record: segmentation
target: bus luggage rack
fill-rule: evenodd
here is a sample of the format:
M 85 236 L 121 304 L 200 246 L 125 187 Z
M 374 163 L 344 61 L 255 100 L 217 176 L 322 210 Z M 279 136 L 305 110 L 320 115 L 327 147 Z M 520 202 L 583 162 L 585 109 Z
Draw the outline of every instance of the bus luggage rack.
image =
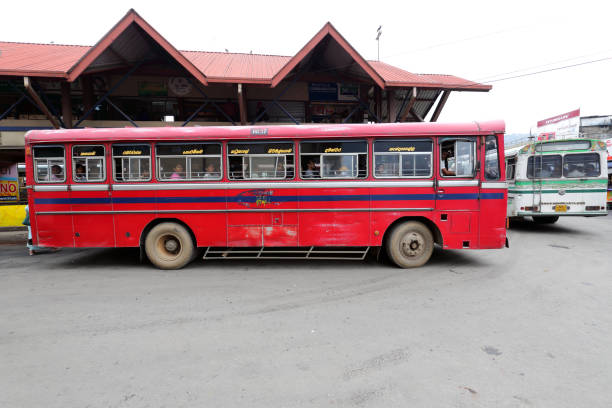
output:
M 370 247 L 228 247 L 208 247 L 204 254 L 203 259 L 320 259 L 353 260 L 364 260 Z

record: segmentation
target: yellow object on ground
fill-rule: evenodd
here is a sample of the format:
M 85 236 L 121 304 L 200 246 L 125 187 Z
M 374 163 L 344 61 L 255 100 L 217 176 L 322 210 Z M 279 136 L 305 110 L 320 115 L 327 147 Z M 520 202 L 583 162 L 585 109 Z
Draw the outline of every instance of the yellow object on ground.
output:
M 0 227 L 19 227 L 23 226 L 22 222 L 24 221 L 25 217 L 25 205 L 0 205 Z

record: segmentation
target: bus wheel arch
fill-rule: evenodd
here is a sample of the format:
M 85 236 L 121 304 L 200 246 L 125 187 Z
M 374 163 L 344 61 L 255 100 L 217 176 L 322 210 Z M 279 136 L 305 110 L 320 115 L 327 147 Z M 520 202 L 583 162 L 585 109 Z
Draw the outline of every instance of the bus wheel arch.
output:
M 179 269 L 183 267 L 193 260 L 197 253 L 197 242 L 193 231 L 188 227 L 186 223 L 178 219 L 170 218 L 162 218 L 151 221 L 143 230 L 140 239 L 140 247 L 146 254 L 151 263 L 161 269 Z
M 405 268 L 421 266 L 427 262 L 431 256 L 434 244 L 443 245 L 442 235 L 439 229 L 432 221 L 425 217 L 403 217 L 396 220 L 386 229 L 382 242 L 382 246 L 385 250 L 389 258 L 398 266 Z

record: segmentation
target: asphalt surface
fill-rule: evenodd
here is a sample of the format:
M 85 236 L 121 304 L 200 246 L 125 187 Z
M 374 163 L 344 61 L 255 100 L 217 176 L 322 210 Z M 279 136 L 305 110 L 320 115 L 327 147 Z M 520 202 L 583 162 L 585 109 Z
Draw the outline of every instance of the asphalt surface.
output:
M 376 261 L 197 261 L 181 271 L 160 271 L 138 261 L 138 250 L 65 250 L 29 257 L 23 244 L 24 232 L 0 233 L 0 407 L 363 407 L 610 407 L 612 391 L 612 216 L 596 218 L 566 218 L 549 227 L 523 222 L 509 231 L 511 249 L 483 251 L 436 251 L 428 266 L 405 271 Z

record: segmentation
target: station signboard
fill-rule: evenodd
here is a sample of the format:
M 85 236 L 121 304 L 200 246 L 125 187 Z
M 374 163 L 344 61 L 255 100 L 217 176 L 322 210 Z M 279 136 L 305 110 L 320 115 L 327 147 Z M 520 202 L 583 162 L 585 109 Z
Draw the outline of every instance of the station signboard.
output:
M 543 140 L 562 139 L 575 138 L 579 137 L 580 123 L 580 108 L 572 111 L 541 120 L 537 122 L 537 140 Z
M 17 164 L 5 165 L 0 164 L 0 202 L 19 202 L 19 190 L 18 175 Z

